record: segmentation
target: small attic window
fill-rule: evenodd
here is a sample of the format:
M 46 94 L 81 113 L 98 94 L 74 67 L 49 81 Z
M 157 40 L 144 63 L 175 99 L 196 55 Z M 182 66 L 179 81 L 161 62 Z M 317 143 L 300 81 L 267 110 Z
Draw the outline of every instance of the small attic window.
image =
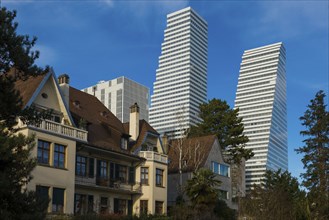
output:
M 43 93 L 41 94 L 42 98 L 47 99 L 48 97 L 49 96 L 45 93 Z
M 81 107 L 80 106 L 80 102 L 77 100 L 76 99 L 73 103 L 73 104 L 75 107 L 80 109 Z
M 106 118 L 108 114 L 106 111 L 102 111 L 101 113 L 100 111 L 100 115 Z

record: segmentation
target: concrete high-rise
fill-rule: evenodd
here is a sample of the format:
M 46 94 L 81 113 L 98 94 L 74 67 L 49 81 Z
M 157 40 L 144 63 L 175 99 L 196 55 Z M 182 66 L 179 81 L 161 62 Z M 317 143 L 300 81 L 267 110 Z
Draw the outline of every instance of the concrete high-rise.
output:
M 161 134 L 166 133 L 173 137 L 181 136 L 181 130 L 188 128 L 190 126 L 200 122 L 199 113 L 199 105 L 207 100 L 207 77 L 208 31 L 207 22 L 202 18 L 190 7 L 188 7 L 167 15 L 167 26 L 164 32 L 164 41 L 162 44 L 158 68 L 156 71 L 156 80 L 154 83 L 154 91 L 151 97 L 150 120 L 150 124 Z
M 138 83 L 125 77 L 119 77 L 113 80 L 105 81 L 100 81 L 95 85 L 81 90 L 97 97 L 117 118 L 123 122 L 129 122 L 130 111 L 130 107 L 135 103 L 137 103 L 140 109 L 140 118 L 148 121 L 149 101 L 149 88 Z
M 235 104 L 235 108 L 239 108 L 239 116 L 243 118 L 244 128 L 244 134 L 250 139 L 246 146 L 247 149 L 252 149 L 255 154 L 253 158 L 249 159 L 246 163 L 246 185 L 247 191 L 254 184 L 259 184 L 266 170 L 278 170 L 280 167 L 283 171 L 288 169 L 287 122 L 286 97 L 286 77 L 285 64 L 286 62 L 285 49 L 282 43 L 277 43 L 244 51 L 240 68 Z

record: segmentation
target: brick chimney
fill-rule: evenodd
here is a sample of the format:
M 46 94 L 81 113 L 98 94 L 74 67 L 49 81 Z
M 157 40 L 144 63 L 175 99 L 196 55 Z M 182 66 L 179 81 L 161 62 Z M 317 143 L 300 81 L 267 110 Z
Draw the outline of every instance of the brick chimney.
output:
M 139 135 L 139 117 L 140 119 L 139 112 L 139 107 L 137 103 L 136 103 L 130 107 L 130 113 L 129 130 L 129 134 L 131 135 L 131 139 L 136 140 L 138 140 L 137 139 Z
M 67 107 L 68 109 L 69 107 L 69 76 L 67 74 L 63 74 L 59 76 L 58 77 L 58 81 L 62 95 L 63 95 L 63 100 L 65 104 Z

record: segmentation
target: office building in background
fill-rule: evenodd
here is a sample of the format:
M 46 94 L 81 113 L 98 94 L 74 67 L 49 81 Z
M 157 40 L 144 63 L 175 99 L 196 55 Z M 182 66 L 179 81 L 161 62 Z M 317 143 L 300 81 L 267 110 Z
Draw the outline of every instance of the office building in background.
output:
M 125 77 L 120 77 L 115 79 L 107 81 L 100 81 L 95 85 L 81 90 L 95 96 L 119 119 L 123 122 L 129 122 L 130 107 L 135 103 L 137 103 L 140 109 L 140 118 L 148 121 L 149 101 L 149 88 L 138 83 Z
M 243 118 L 244 130 L 244 134 L 250 139 L 246 146 L 247 149 L 252 149 L 255 155 L 246 162 L 246 185 L 247 191 L 254 184 L 259 184 L 266 170 L 276 170 L 280 169 L 284 170 L 288 170 L 287 122 L 286 91 L 286 75 L 285 66 L 286 60 L 285 49 L 281 42 L 245 51 L 242 58 L 239 76 L 235 104 L 235 108 L 239 108 L 239 116 Z
M 188 7 L 167 15 L 167 26 L 164 32 L 164 40 L 162 44 L 158 67 L 156 71 L 156 81 L 154 82 L 153 93 L 151 97 L 150 120 L 150 124 L 161 134 L 166 133 L 172 137 L 177 137 L 182 135 L 181 131 L 200 121 L 199 114 L 199 105 L 207 100 L 207 72 L 208 38 L 208 31 L 207 22 L 201 17 L 190 7 Z

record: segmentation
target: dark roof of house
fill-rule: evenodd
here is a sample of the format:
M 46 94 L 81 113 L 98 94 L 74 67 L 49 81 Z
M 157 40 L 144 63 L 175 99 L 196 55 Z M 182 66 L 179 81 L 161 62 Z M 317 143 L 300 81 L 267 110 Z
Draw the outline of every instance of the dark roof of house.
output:
M 95 97 L 74 88 L 70 86 L 69 93 L 69 109 L 75 123 L 79 128 L 80 120 L 82 117 L 87 124 L 88 136 L 88 144 L 93 146 L 132 155 L 128 150 L 121 149 L 121 137 L 127 137 L 130 135 L 125 132 L 123 125 L 119 119 L 111 112 Z M 29 76 L 24 79 L 18 79 L 15 83 L 15 89 L 19 91 L 22 98 L 23 106 L 24 106 L 28 103 L 44 78 L 47 74 L 35 76 Z M 13 72 L 9 72 L 8 75 L 13 74 Z
M 200 167 L 199 168 L 204 166 L 209 154 L 216 139 L 216 135 L 207 135 L 209 136 L 196 137 L 171 140 L 169 143 L 168 156 L 169 161 L 168 170 L 169 173 L 177 173 L 179 169 L 179 148 L 182 147 L 183 157 L 182 161 L 183 165 L 183 172 L 189 172 L 194 171 L 196 166 Z
M 143 119 L 141 120 L 139 120 L 139 134 L 137 138 L 137 140 L 132 143 L 131 150 L 134 151 L 137 147 L 141 146 L 142 143 L 145 138 L 146 134 L 149 132 L 150 132 L 156 135 L 160 135 L 159 134 L 148 122 Z M 130 124 L 131 123 L 127 122 L 123 124 L 124 128 L 126 133 L 129 133 L 129 128 Z
M 32 97 L 34 93 L 44 78 L 47 74 L 43 74 L 41 75 L 33 76 L 23 77 L 15 81 L 15 90 L 19 91 L 22 99 L 22 106 L 25 107 L 28 102 Z M 4 75 L 6 75 L 11 77 L 15 77 L 15 71 L 16 71 L 13 67 L 9 72 Z
M 69 91 L 70 97 L 70 111 L 74 119 L 76 124 L 79 125 L 81 119 L 85 120 L 87 124 L 88 136 L 88 143 L 92 145 L 100 147 L 106 149 L 118 151 L 127 153 L 129 151 L 121 149 L 121 138 L 124 136 L 128 137 L 129 135 L 125 131 L 123 125 L 119 119 L 110 111 L 95 97 L 91 95 L 76 89 L 71 86 Z

